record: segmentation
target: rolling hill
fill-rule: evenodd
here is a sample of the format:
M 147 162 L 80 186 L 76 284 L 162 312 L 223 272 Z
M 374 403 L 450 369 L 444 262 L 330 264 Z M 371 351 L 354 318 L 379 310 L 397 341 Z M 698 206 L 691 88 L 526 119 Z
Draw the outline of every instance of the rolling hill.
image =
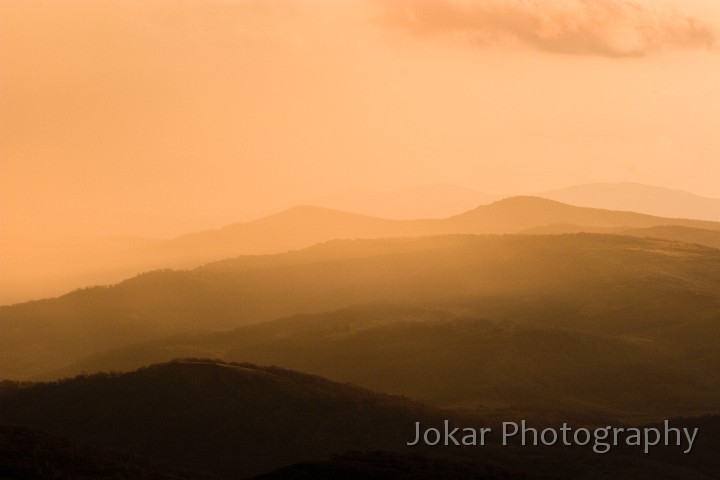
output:
M 443 414 L 405 399 L 380 395 L 356 387 L 334 383 L 320 378 L 280 369 L 243 364 L 231 364 L 207 360 L 189 359 L 154 366 L 122 375 L 99 375 L 77 378 L 54 383 L 29 385 L 5 385 L 0 392 L 0 422 L 39 429 L 79 442 L 116 449 L 153 458 L 180 466 L 232 478 L 242 478 L 298 461 L 323 459 L 333 452 L 373 449 L 401 449 L 413 433 L 415 420 L 442 423 Z
M 720 199 L 704 197 L 679 190 L 664 188 L 629 182 L 621 183 L 597 183 L 573 186 L 561 189 L 538 193 L 536 196 L 578 206 L 616 210 L 625 210 L 666 217 L 687 218 L 694 218 L 713 221 L 720 221 Z
M 720 249 L 720 231 L 694 228 L 682 226 L 670 225 L 665 226 L 659 226 L 635 229 L 624 229 L 617 233 L 624 235 L 628 235 L 647 238 L 661 238 L 685 243 L 689 243 L 708 246 Z
M 188 271 L 158 271 L 138 276 L 115 286 L 84 289 L 60 298 L 0 308 L 1 375 L 8 378 L 55 377 L 74 372 L 133 367 L 178 356 L 199 355 L 282 365 L 383 391 L 409 395 L 438 405 L 498 412 L 508 408 L 541 411 L 551 416 L 559 410 L 585 415 L 637 418 L 644 411 L 649 415 L 710 413 L 720 390 L 713 373 L 720 364 L 716 346 L 720 338 L 720 250 L 668 241 L 593 234 L 552 236 L 448 236 L 411 239 L 335 241 L 282 255 L 241 257 Z M 143 346 L 137 344 L 179 334 L 187 336 Z M 349 307 L 354 305 L 386 303 L 389 307 Z M 265 324 L 274 318 L 299 314 L 307 314 Z M 213 336 L 212 331 L 248 326 Z
M 555 235 L 579 233 L 600 233 L 622 235 L 643 238 L 652 238 L 669 240 L 691 244 L 702 245 L 720 249 L 720 231 L 673 225 L 658 226 L 641 228 L 602 228 L 563 224 L 552 224 L 520 231 L 520 233 L 532 235 Z
M 720 313 L 717 302 L 703 322 L 684 320 L 670 327 L 662 323 L 679 319 L 679 311 L 670 312 L 661 320 L 638 322 L 626 305 L 589 310 L 580 300 L 564 302 L 556 298 L 513 298 L 476 300 L 476 308 L 483 308 L 484 317 L 455 315 L 446 310 L 431 310 L 387 305 L 355 307 L 321 314 L 295 316 L 215 334 L 175 337 L 98 354 L 49 375 L 55 377 L 102 370 L 125 371 L 176 357 L 206 355 L 229 360 L 271 364 L 321 375 L 337 381 L 354 383 L 371 389 L 406 396 L 446 408 L 459 408 L 481 413 L 486 417 L 527 414 L 547 418 L 574 418 L 587 422 L 603 422 L 611 419 L 635 422 L 681 415 L 693 415 L 716 412 L 720 397 L 720 384 L 712 375 L 720 366 L 715 346 L 720 334 L 711 317 Z M 600 326 L 587 326 L 596 321 Z
M 408 435 L 413 435 L 415 422 L 440 426 L 446 418 L 454 426 L 499 426 L 476 417 L 432 409 L 403 398 L 376 394 L 364 389 L 282 369 L 187 358 L 122 374 L 100 374 L 41 384 L 4 383 L 0 389 L 0 425 L 10 423 L 16 426 L 0 426 L 0 464 L 11 467 L 1 473 L 4 478 L 96 478 L 241 478 L 253 477 L 270 479 L 325 478 L 481 478 L 490 480 L 593 479 L 712 479 L 717 466 L 716 443 L 720 433 L 718 417 L 672 420 L 673 425 L 696 426 L 702 433 L 691 456 L 684 456 L 674 447 L 656 449 L 654 455 L 643 455 L 638 449 L 620 447 L 610 455 L 595 455 L 590 448 L 500 446 L 500 435 L 491 435 L 483 447 L 407 447 Z M 207 472 L 193 477 L 191 471 Z
M 40 269 L 31 276 L 5 276 L 2 289 L 15 298 L 23 292 L 57 292 L 61 286 L 66 291 L 82 286 L 119 281 L 134 273 L 163 268 L 192 268 L 210 262 L 243 255 L 275 254 L 308 247 L 317 243 L 338 239 L 366 239 L 455 234 L 509 234 L 525 232 L 551 225 L 574 225 L 587 231 L 622 230 L 672 226 L 720 232 L 720 222 L 656 217 L 635 213 L 576 207 L 537 197 L 512 197 L 453 216 L 439 219 L 391 220 L 311 206 L 297 207 L 253 221 L 229 225 L 219 229 L 188 234 L 170 240 L 133 242 L 110 242 L 110 246 L 98 245 L 92 248 L 81 245 L 74 249 L 59 249 L 53 257 L 39 263 Z M 711 235 L 695 235 L 695 242 L 716 246 L 718 241 Z M 678 236 L 670 231 L 669 240 Z M 665 235 L 660 229 L 654 235 Z
M 316 207 L 301 206 L 255 221 L 227 226 L 222 229 L 191 234 L 133 251 L 137 258 L 145 258 L 144 262 L 171 267 L 188 266 L 245 254 L 268 254 L 308 247 L 316 243 L 337 239 L 362 239 L 454 234 L 507 234 L 552 224 L 571 224 L 591 228 L 644 228 L 671 225 L 720 231 L 720 223 L 687 219 L 670 219 L 635 213 L 576 207 L 549 200 L 533 197 L 512 197 L 473 209 L 461 214 L 441 219 L 390 220 Z

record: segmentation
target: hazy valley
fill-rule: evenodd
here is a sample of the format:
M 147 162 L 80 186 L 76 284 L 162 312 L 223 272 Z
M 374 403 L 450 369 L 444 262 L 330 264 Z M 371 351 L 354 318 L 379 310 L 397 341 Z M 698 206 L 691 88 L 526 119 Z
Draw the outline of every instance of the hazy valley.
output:
M 51 468 L 77 474 L 99 468 L 159 475 L 249 476 L 281 468 L 266 478 L 322 478 L 331 472 L 391 479 L 393 469 L 456 472 L 459 478 L 603 478 L 598 459 L 578 451 L 548 451 L 545 458 L 532 459 L 520 451 L 492 445 L 480 452 L 416 450 L 423 458 L 405 456 L 402 440 L 417 417 L 436 422 L 447 416 L 475 424 L 497 424 L 508 419 L 529 418 L 547 425 L 568 420 L 582 425 L 641 424 L 679 417 L 698 418 L 719 413 L 720 272 L 719 223 L 668 219 L 633 213 L 582 208 L 530 197 L 519 196 L 440 220 L 392 221 L 305 206 L 255 222 L 139 247 L 150 254 L 196 259 L 254 248 L 259 251 L 185 270 L 164 269 L 142 273 L 114 285 L 83 288 L 55 298 L 0 307 L 0 378 L 46 383 L 5 383 L 0 392 L 0 421 L 32 430 L 6 430 L 3 437 L 42 443 L 52 457 L 77 459 Z M 618 452 L 611 460 L 617 478 L 649 478 L 662 471 L 670 478 L 703 477 L 715 467 L 709 453 L 692 466 L 671 455 L 669 463 L 637 460 L 630 452 Z M 48 471 L 16 450 L 15 471 Z M 590 462 L 592 467 L 582 474 L 573 465 L 558 469 L 559 462 Z M 707 435 L 715 435 L 715 417 L 705 417 Z M 141 456 L 118 458 L 108 447 Z M 177 358 L 217 359 L 164 363 Z M 99 446 L 97 451 L 67 441 Z
M 314 206 L 295 207 L 255 220 L 233 224 L 217 229 L 190 233 L 170 239 L 156 239 L 136 237 L 114 237 L 44 245 L 18 255 L 4 258 L 1 301 L 5 303 L 58 295 L 79 287 L 116 283 L 139 272 L 164 268 L 193 268 L 208 262 L 244 255 L 270 254 L 305 248 L 321 242 L 337 239 L 363 239 L 455 234 L 567 233 L 582 232 L 615 233 L 645 237 L 665 238 L 715 247 L 719 246 L 720 222 L 661 217 L 630 212 L 578 207 L 536 197 L 511 197 L 480 206 L 467 200 L 458 204 L 439 186 L 440 190 L 429 197 L 446 196 L 444 203 L 452 202 L 455 214 L 439 218 L 419 218 L 392 219 L 392 210 L 363 210 L 375 213 L 387 213 L 386 218 Z M 408 198 L 402 195 L 394 202 L 412 209 L 414 203 L 412 190 Z M 346 206 L 344 202 L 317 202 L 322 204 Z M 655 193 L 661 197 L 668 195 L 661 189 Z M 666 200 L 671 203 L 674 197 L 670 195 Z M 417 213 L 433 213 L 419 209 Z M 365 202 L 363 195 L 356 202 Z
M 716 0 L 271 0 L 41 0 L 0 0 L 0 480 L 718 480 L 720 469 L 720 123 L 720 2 Z M 509 443 L 500 432 L 515 427 Z

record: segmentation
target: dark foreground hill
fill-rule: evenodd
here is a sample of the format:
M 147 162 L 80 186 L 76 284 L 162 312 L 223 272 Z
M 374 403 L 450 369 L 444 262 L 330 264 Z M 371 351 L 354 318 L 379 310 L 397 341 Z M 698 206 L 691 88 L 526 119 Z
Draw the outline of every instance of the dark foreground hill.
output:
M 334 452 L 383 448 L 398 449 L 410 440 L 416 419 L 439 420 L 441 414 L 404 399 L 380 395 L 365 390 L 286 370 L 199 360 L 187 360 L 158 365 L 122 375 L 97 375 L 52 383 L 23 386 L 6 385 L 0 395 L 0 424 L 12 424 L 40 429 L 88 444 L 109 447 L 158 459 L 189 468 L 240 478 L 294 462 L 324 458 Z
M 122 375 L 97 375 L 50 383 L 29 385 L 3 384 L 0 393 L 0 424 L 15 424 L 0 428 L 0 464 L 28 474 L 25 478 L 126 478 L 159 478 L 189 478 L 184 469 L 235 479 L 267 473 L 266 478 L 439 478 L 532 480 L 547 479 L 710 479 L 717 466 L 716 444 L 720 427 L 717 417 L 673 420 L 673 424 L 700 427 L 699 437 L 691 455 L 683 455 L 677 447 L 659 448 L 648 456 L 636 448 L 619 448 L 605 455 L 594 454 L 590 448 L 501 446 L 493 436 L 485 446 L 408 448 L 404 445 L 413 432 L 415 420 L 439 427 L 447 417 L 453 424 L 474 427 L 491 425 L 477 418 L 431 409 L 402 398 L 379 395 L 363 389 L 281 369 L 189 359 L 154 366 Z M 0 471 L 0 478 L 23 478 L 9 475 Z M 48 431 L 45 435 L 29 428 Z M 164 469 L 155 465 L 175 465 Z
M 4 480 L 192 480 L 212 479 L 216 477 L 207 474 L 180 468 L 152 460 L 148 458 L 111 449 L 83 444 L 41 431 L 9 425 L 0 425 L 0 477 Z
M 461 462 L 437 458 L 430 458 L 416 454 L 401 454 L 393 452 L 378 451 L 374 452 L 350 452 L 336 456 L 329 460 L 302 463 L 289 466 L 258 476 L 253 480 L 363 480 L 367 479 L 384 480 L 469 480 L 477 479 L 494 480 L 513 478 L 540 480 L 550 480 L 559 478 L 540 474 L 530 475 L 526 473 L 513 475 L 495 466 L 480 462 Z

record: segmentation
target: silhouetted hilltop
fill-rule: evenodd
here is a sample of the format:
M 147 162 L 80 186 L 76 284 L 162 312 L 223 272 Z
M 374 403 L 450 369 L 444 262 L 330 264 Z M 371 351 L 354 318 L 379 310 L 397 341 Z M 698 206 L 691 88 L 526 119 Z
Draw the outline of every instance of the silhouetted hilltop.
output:
M 190 468 L 241 478 L 294 462 L 326 458 L 332 452 L 384 448 L 395 449 L 402 448 L 414 431 L 414 422 L 419 419 L 436 420 L 443 418 L 439 413 L 402 398 L 379 395 L 363 389 L 277 368 L 194 359 L 189 359 L 157 365 L 122 375 L 101 374 L 48 383 L 5 388 L 0 394 L 0 422 L 35 428 L 62 435 L 72 440 L 148 456 Z
M 13 427 L 0 427 L 0 453 L 0 463 L 34 478 L 132 478 L 164 478 L 204 478 L 184 473 L 184 468 L 235 479 L 270 472 L 264 478 L 438 478 L 539 479 L 543 478 L 582 479 L 710 479 L 717 465 L 716 442 L 720 430 L 717 417 L 672 420 L 673 426 L 688 425 L 702 429 L 692 455 L 683 456 L 677 447 L 657 448 L 652 455 L 643 455 L 638 448 L 620 447 L 606 455 L 596 455 L 587 447 L 544 447 L 500 446 L 498 436 L 490 437 L 484 447 L 405 447 L 415 430 L 413 422 L 441 426 L 444 419 L 461 426 L 498 426 L 474 417 L 431 409 L 403 398 L 376 394 L 364 389 L 282 369 L 187 358 L 123 374 L 100 374 L 41 384 L 4 384 L 0 394 L 0 424 L 14 423 Z M 178 466 L 163 470 L 168 463 Z

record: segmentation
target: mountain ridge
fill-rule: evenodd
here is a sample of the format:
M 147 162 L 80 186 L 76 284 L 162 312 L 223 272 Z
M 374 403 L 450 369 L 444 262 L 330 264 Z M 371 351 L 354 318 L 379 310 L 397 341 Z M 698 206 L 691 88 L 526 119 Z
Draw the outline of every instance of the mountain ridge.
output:
M 187 271 L 151 271 L 112 286 L 78 290 L 57 299 L 0 307 L 0 377 L 25 378 L 69 365 L 85 356 L 177 334 L 221 331 L 295 314 L 314 314 L 360 304 L 387 303 L 437 309 L 505 322 L 528 322 L 535 318 L 555 319 L 547 326 L 572 327 L 592 332 L 628 335 L 650 328 L 672 330 L 672 338 L 705 343 L 718 336 L 710 319 L 717 308 L 720 277 L 720 250 L 663 240 L 584 233 L 553 236 L 507 235 L 458 235 L 393 239 L 338 240 L 297 251 L 277 255 L 240 257 Z
M 518 196 L 499 200 L 488 205 L 482 205 L 468 211 L 442 219 L 391 220 L 308 205 L 294 207 L 254 221 L 234 224 L 215 230 L 184 235 L 155 246 L 149 250 L 165 258 L 168 263 L 179 262 L 189 264 L 210 261 L 215 257 L 231 257 L 241 253 L 264 254 L 307 247 L 315 243 L 335 239 L 375 238 L 451 234 L 511 234 L 532 228 L 554 223 L 570 223 L 588 227 L 637 228 L 672 225 L 720 231 L 720 222 L 656 217 L 651 215 L 574 206 L 551 200 L 530 196 Z
M 75 287 L 101 282 L 118 281 L 132 273 L 163 268 L 190 268 L 210 262 L 250 254 L 269 254 L 308 247 L 314 244 L 334 239 L 362 239 L 454 234 L 513 234 L 552 224 L 572 224 L 591 229 L 603 228 L 626 229 L 674 225 L 720 232 L 720 223 L 688 219 L 670 219 L 642 214 L 572 206 L 536 197 L 525 196 L 508 198 L 442 219 L 390 220 L 320 207 L 300 206 L 249 222 L 234 223 L 218 229 L 191 233 L 144 246 L 113 250 L 113 254 L 92 253 L 86 249 L 61 253 L 58 261 L 80 273 L 83 265 L 91 265 L 87 283 L 81 283 L 82 273 L 72 276 Z M 706 235 L 698 235 L 698 243 L 704 242 Z M 12 288 L 7 279 L 4 287 Z M 90 271 L 99 273 L 90 275 Z
M 618 183 L 592 183 L 541 192 L 534 194 L 540 197 L 548 198 L 574 205 L 580 206 L 632 211 L 668 217 L 691 218 L 714 221 L 720 221 L 720 198 L 707 197 L 690 193 L 684 190 L 653 186 L 634 182 L 620 182 Z

